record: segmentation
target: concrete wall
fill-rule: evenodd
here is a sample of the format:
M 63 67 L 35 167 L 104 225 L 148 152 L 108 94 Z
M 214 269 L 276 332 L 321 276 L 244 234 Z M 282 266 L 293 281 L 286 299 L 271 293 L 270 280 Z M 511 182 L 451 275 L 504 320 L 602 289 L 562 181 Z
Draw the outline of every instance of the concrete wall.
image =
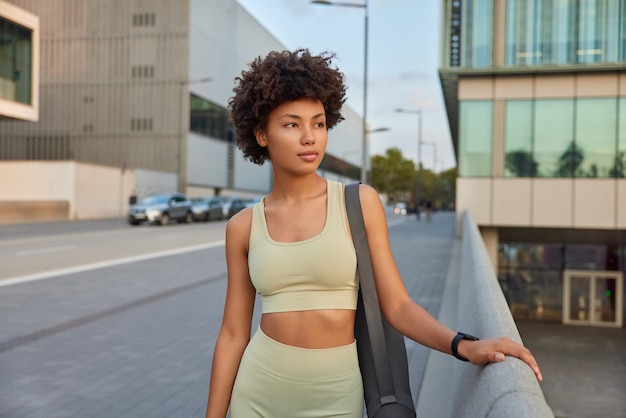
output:
M 128 198 L 135 187 L 135 170 L 127 170 L 122 174 L 121 169 L 66 161 L 6 161 L 0 163 L 0 223 L 9 223 L 27 221 L 60 220 L 73 220 L 125 216 L 128 210 Z
M 524 362 L 516 358 L 509 357 L 502 363 L 493 363 L 481 368 L 462 362 L 455 362 L 454 368 L 453 411 L 463 411 L 462 416 L 473 417 L 493 417 L 538 418 L 554 416 L 546 401 L 533 372 Z M 493 270 L 492 263 L 483 244 L 479 230 L 469 213 L 465 211 L 463 219 L 463 226 L 461 268 L 462 276 L 460 280 L 458 314 L 458 330 L 471 330 L 474 334 L 487 337 L 506 336 L 521 343 L 521 339 Z

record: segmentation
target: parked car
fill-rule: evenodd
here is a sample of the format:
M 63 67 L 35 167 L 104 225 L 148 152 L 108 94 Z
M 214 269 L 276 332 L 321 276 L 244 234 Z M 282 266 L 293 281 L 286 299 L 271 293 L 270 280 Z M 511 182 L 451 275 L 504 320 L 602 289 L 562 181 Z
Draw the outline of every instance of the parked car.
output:
M 137 204 L 130 206 L 128 221 L 131 225 L 137 225 L 142 222 L 147 222 L 162 225 L 168 225 L 172 220 L 189 223 L 193 221 L 192 203 L 185 194 L 179 193 L 167 193 L 163 194 L 150 195 L 144 198 Z
M 223 211 L 224 216 L 229 219 L 237 213 L 245 208 L 246 208 L 246 202 L 242 199 L 236 196 L 230 196 L 224 198 L 222 205 Z
M 217 197 L 199 198 L 192 198 L 192 209 L 194 220 L 203 222 L 215 220 L 221 220 L 225 219 L 223 211 L 222 202 L 221 198 L 216 196 Z

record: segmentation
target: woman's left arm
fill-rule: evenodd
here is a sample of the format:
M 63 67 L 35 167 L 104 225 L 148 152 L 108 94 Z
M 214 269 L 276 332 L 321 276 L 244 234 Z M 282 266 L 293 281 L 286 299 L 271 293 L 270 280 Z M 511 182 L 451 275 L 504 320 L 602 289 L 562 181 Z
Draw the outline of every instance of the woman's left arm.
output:
M 382 203 L 376 190 L 366 185 L 360 185 L 359 191 L 378 296 L 382 311 L 388 322 L 401 333 L 419 343 L 445 353 L 452 354 L 452 342 L 457 333 L 442 324 L 412 299 L 406 290 L 398 270 L 390 248 L 386 217 Z M 458 342 L 457 353 L 477 365 L 484 365 L 490 362 L 504 361 L 505 355 L 517 357 L 526 362 L 534 372 L 538 380 L 542 380 L 540 369 L 534 357 L 529 350 L 522 345 L 506 337 L 500 337 L 475 341 L 464 339 Z

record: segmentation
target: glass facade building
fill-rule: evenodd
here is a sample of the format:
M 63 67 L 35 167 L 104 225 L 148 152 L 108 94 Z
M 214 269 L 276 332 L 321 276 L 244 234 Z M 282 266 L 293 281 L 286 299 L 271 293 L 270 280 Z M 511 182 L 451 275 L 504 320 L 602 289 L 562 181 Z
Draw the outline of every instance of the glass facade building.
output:
M 458 162 L 457 207 L 459 212 L 468 210 L 481 229 L 497 275 L 514 316 L 520 318 L 614 326 L 626 323 L 623 307 L 623 277 L 626 273 L 626 71 L 626 0 L 444 0 L 443 7 L 444 29 L 440 75 L 451 133 Z
M 502 64 L 508 67 L 612 63 L 620 63 L 626 61 L 626 30 L 624 23 L 626 4 L 625 0 L 509 0 L 498 2 L 491 0 L 457 0 L 447 2 L 449 21 L 458 37 L 454 40 L 459 44 L 460 59 L 449 64 L 453 66 L 464 67 L 491 67 L 498 64 L 494 61 L 493 52 L 496 44 L 492 35 L 495 21 L 504 25 L 505 60 Z M 504 19 L 497 15 L 496 6 L 503 9 Z

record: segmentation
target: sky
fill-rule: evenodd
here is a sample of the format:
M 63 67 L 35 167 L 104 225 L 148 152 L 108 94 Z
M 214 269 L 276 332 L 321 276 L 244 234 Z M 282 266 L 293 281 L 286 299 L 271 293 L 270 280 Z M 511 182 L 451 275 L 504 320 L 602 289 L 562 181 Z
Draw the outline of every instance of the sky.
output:
M 421 160 L 424 167 L 438 172 L 454 167 L 456 163 L 452 146 L 438 74 L 440 59 L 440 26 L 441 2 L 432 0 L 369 0 L 368 15 L 368 65 L 367 120 L 370 130 L 388 127 L 389 131 L 369 134 L 369 155 L 384 154 L 389 147 L 400 148 L 404 157 L 416 161 L 418 150 L 418 114 L 398 113 L 394 109 L 422 110 L 422 141 Z M 348 104 L 359 116 L 363 114 L 364 38 L 365 14 L 363 8 L 311 4 L 310 0 L 236 0 L 288 50 L 305 47 L 316 53 L 330 51 L 338 54 L 334 62 L 346 77 Z M 364 4 L 364 0 L 336 0 L 345 3 Z

